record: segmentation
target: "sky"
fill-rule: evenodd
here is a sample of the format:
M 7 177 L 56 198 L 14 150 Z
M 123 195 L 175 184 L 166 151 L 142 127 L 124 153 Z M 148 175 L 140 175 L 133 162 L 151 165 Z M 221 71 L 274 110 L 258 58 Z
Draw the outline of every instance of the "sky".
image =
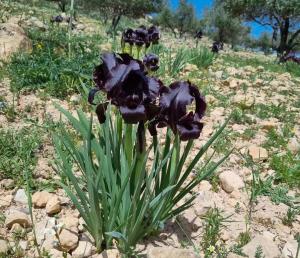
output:
M 196 10 L 196 12 L 199 18 L 201 18 L 204 12 L 205 8 L 209 8 L 213 3 L 213 0 L 188 0 L 189 3 L 193 4 Z M 259 25 L 258 24 L 254 22 L 247 23 L 251 28 L 251 33 L 253 37 L 258 38 L 262 32 L 268 31 L 266 32 L 271 32 L 271 29 L 267 27 Z M 172 8 L 175 9 L 178 5 L 179 0 L 169 0 Z

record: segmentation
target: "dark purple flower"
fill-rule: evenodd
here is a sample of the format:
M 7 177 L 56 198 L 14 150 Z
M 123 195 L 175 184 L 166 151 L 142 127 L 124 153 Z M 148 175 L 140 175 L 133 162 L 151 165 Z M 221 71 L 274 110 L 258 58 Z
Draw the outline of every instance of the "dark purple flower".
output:
M 211 51 L 214 53 L 218 53 L 221 49 L 222 51 L 224 46 L 223 42 L 216 41 L 214 42 L 213 43 Z
M 152 54 L 147 54 L 143 59 L 143 63 L 147 69 L 151 71 L 155 71 L 159 69 L 159 67 L 158 62 L 159 64 L 159 59 L 157 55 L 150 53 Z
M 122 42 L 127 43 L 131 45 L 133 45 L 135 42 L 136 35 L 134 30 L 133 30 L 129 28 L 125 30 L 122 35 Z
M 152 26 L 148 28 L 148 32 L 149 40 L 152 44 L 157 44 L 160 38 L 160 34 L 159 30 L 156 26 Z
M 203 33 L 202 30 L 199 30 L 196 34 L 194 38 L 201 39 L 203 37 Z
M 149 39 L 148 31 L 145 26 L 140 26 L 139 28 L 135 30 L 135 35 L 136 35 L 135 39 L 135 43 L 136 45 L 141 47 L 142 46 L 145 44 L 146 47 L 149 47 L 150 44 Z
M 101 56 L 102 64 L 96 68 L 94 74 L 94 80 L 96 84 L 96 88 L 91 90 L 89 96 L 89 102 L 93 104 L 94 97 L 97 91 L 101 90 L 107 94 L 107 98 L 115 105 L 119 108 L 121 114 L 126 123 L 137 123 L 140 121 L 145 121 L 151 118 L 158 109 L 154 107 L 154 102 L 155 103 L 159 93 L 159 89 L 162 85 L 162 83 L 154 78 L 145 76 L 143 64 L 138 60 L 134 59 L 128 54 L 121 54 L 118 56 L 111 53 L 106 53 Z M 101 107 L 102 108 L 97 109 L 97 114 L 100 122 L 103 121 L 104 113 L 105 109 Z
M 55 23 L 53 22 L 59 23 L 63 22 L 64 18 L 60 15 L 56 16 L 52 16 L 50 21 L 53 23 Z
M 168 87 L 164 87 L 161 94 L 160 101 L 160 118 L 158 119 L 160 128 L 162 126 L 169 125 L 173 132 L 179 134 L 181 140 L 185 141 L 191 139 L 195 139 L 199 137 L 203 127 L 203 125 L 200 121 L 203 116 L 206 109 L 206 104 L 197 87 L 193 85 L 189 82 L 174 82 Z M 190 111 L 187 109 L 194 101 L 194 111 Z

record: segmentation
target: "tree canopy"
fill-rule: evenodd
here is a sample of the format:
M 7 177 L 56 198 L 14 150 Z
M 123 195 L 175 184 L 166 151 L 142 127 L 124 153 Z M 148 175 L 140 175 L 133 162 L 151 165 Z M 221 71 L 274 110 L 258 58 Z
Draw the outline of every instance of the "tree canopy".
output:
M 199 22 L 196 17 L 195 12 L 194 5 L 190 4 L 185 0 L 180 0 L 178 8 L 174 11 L 173 11 L 167 6 L 164 7 L 157 17 L 156 16 L 155 22 L 161 26 L 171 30 L 176 38 L 178 34 L 180 38 L 181 37 L 186 33 L 191 34 L 195 34 L 199 26 Z
M 230 44 L 234 46 L 238 44 L 242 44 L 244 40 L 250 32 L 250 27 L 244 26 L 240 18 L 234 18 L 230 13 L 225 10 L 224 5 L 221 1 L 216 1 L 212 8 L 207 10 L 205 14 L 204 19 L 206 26 L 207 30 L 214 40 Z
M 226 10 L 236 17 L 241 17 L 248 21 L 253 21 L 264 26 L 270 26 L 273 30 L 273 41 L 274 47 L 277 51 L 279 56 L 285 55 L 299 47 L 300 41 L 299 42 L 300 32 L 300 0 L 221 0 L 217 0 L 223 3 Z

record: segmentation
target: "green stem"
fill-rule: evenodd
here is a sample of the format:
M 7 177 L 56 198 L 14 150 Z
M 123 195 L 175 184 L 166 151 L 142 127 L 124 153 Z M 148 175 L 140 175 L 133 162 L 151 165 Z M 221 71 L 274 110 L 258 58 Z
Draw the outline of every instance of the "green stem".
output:
M 128 124 L 126 125 L 125 134 L 125 140 L 124 138 L 125 144 L 125 152 L 126 156 L 129 166 L 131 166 L 132 162 L 133 144 L 132 133 L 133 129 L 133 125 L 132 124 Z
M 68 29 L 68 56 L 70 60 L 71 57 L 71 35 L 72 25 L 74 14 L 74 0 L 71 0 L 70 13 L 70 17 Z

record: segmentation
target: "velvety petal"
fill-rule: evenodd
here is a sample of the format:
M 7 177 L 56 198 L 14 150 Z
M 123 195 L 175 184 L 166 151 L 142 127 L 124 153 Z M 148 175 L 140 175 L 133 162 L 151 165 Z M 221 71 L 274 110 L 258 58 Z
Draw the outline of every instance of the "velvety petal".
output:
M 179 125 L 177 125 L 177 129 L 179 134 L 179 136 L 182 141 L 186 141 L 191 139 L 195 139 L 199 138 L 200 135 L 203 127 L 203 123 L 193 123 L 189 126 Z
M 144 106 L 142 105 L 138 105 L 137 107 L 132 109 L 126 106 L 120 106 L 120 112 L 123 118 L 126 123 L 130 123 L 134 124 L 139 122 L 141 121 L 145 121 L 146 119 L 146 111 Z
M 97 114 L 98 119 L 101 124 L 105 122 L 106 118 L 106 116 L 105 115 L 108 104 L 108 102 L 104 102 L 106 103 L 101 103 L 97 105 L 96 112 L 96 116 Z
M 148 30 L 149 41 L 153 44 L 157 44 L 159 40 L 160 36 L 159 29 L 155 26 L 151 26 Z
M 160 90 L 162 89 L 163 85 L 162 81 L 156 78 L 152 77 L 148 77 L 148 84 L 150 96 L 151 101 L 155 101 L 159 96 Z
M 88 100 L 89 103 L 94 105 L 93 100 L 94 102 L 94 98 L 96 94 L 99 90 L 100 89 L 94 88 L 89 91 Z
M 189 82 L 176 82 L 171 84 L 169 88 L 165 87 L 161 89 L 160 105 L 161 109 L 160 116 L 161 114 L 160 123 L 158 126 L 162 126 L 167 123 L 170 127 L 174 133 L 179 133 L 181 139 L 185 140 L 198 138 L 201 132 L 203 125 L 200 121 L 204 114 L 206 108 L 206 104 L 197 87 L 193 85 Z M 188 112 L 188 107 L 194 102 L 195 104 L 195 111 Z

